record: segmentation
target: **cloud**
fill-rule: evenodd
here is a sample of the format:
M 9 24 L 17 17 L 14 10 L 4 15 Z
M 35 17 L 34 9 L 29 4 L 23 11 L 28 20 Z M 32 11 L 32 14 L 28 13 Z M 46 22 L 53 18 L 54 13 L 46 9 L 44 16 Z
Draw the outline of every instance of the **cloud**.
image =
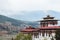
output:
M 15 19 L 28 21 L 36 21 L 42 19 L 44 17 L 46 17 L 46 15 L 50 15 L 56 17 L 58 20 L 60 16 L 60 12 L 55 11 L 51 10 L 43 11 L 43 10 L 31 11 L 20 11 L 16 12 L 10 11 L 4 11 L 4 10 L 0 12 L 2 16 L 3 15 L 4 15 Z
M 5 15 L 11 17 L 19 19 L 19 18 L 25 20 L 34 20 L 39 19 L 45 15 L 49 14 L 51 13 L 46 11 L 49 10 L 53 10 L 59 12 L 60 15 L 60 0 L 0 0 L 0 13 L 1 15 Z M 42 9 L 43 12 L 41 12 Z M 53 13 L 53 15 L 54 15 L 54 14 Z
M 1 9 L 5 10 L 3 9 L 7 10 L 20 11 L 24 10 L 25 12 L 25 10 L 28 11 L 41 10 L 53 10 L 60 11 L 60 0 L 0 0 L 0 9 Z
M 47 16 L 48 15 L 52 16 L 58 19 L 59 19 L 60 13 L 60 12 L 55 11 L 51 10 L 46 11 L 40 10 L 39 11 L 35 11 L 25 12 L 27 11 L 23 12 L 19 12 L 18 14 L 11 15 L 13 16 L 10 16 L 16 19 L 28 21 L 36 21 L 42 19 L 42 18 Z M 19 13 L 20 13 L 20 14 L 19 15 Z

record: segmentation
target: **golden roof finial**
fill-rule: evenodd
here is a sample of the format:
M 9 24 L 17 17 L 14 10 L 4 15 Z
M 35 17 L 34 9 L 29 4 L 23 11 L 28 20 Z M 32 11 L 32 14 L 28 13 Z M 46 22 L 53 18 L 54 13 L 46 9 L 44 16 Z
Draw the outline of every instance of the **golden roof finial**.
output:
M 47 17 L 50 17 L 50 15 L 47 15 Z

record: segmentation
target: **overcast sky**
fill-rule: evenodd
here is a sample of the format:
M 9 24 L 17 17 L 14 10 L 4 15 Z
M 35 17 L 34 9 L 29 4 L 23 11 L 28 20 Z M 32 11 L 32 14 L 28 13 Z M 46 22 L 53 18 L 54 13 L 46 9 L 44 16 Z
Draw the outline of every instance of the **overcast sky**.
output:
M 18 19 L 18 20 L 26 20 L 26 21 L 36 21 L 36 20 L 39 20 L 41 18 L 49 14 L 56 17 L 59 18 L 60 15 L 60 0 L 0 0 L 0 13 L 1 15 L 9 16 L 9 17 L 15 18 L 15 19 Z M 53 15 L 49 13 L 53 13 Z M 56 14 L 57 14 L 57 15 Z M 58 16 L 57 16 L 58 15 Z

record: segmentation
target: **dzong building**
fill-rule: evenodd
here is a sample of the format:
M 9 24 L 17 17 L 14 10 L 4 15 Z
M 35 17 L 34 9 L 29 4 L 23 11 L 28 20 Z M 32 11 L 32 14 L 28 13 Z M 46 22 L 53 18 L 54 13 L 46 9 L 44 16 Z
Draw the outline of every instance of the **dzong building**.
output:
M 60 29 L 60 26 L 58 26 L 58 20 L 53 17 L 52 17 L 49 15 L 46 16 L 48 17 L 44 17 L 43 20 L 38 21 L 40 22 L 40 27 L 38 28 L 30 27 L 32 26 L 26 27 L 26 28 L 21 30 L 22 33 L 27 34 L 32 34 L 32 40 L 51 40 L 53 38 L 55 40 L 56 40 L 55 37 L 56 33 L 55 35 L 56 30 Z

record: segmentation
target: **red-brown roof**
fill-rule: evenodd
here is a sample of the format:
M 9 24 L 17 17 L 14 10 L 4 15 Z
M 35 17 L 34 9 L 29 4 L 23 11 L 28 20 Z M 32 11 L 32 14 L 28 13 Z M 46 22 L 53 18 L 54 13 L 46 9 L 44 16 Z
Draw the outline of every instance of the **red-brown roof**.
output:
M 29 27 L 25 29 L 21 30 L 21 32 L 37 32 L 39 30 L 44 30 L 48 29 L 48 30 L 52 29 L 52 30 L 56 29 L 60 29 L 60 26 L 48 26 L 50 27 L 45 27 L 35 28 Z
M 24 30 L 20 31 L 22 32 L 31 32 L 35 30 L 33 29 L 26 29 Z
M 50 26 L 48 27 L 40 27 L 40 29 L 60 29 L 60 26 Z
M 25 29 L 21 30 L 21 32 L 31 32 L 39 30 L 36 28 L 34 28 L 30 26 Z
M 35 32 L 39 30 L 40 29 L 25 29 L 21 30 L 21 32 Z

